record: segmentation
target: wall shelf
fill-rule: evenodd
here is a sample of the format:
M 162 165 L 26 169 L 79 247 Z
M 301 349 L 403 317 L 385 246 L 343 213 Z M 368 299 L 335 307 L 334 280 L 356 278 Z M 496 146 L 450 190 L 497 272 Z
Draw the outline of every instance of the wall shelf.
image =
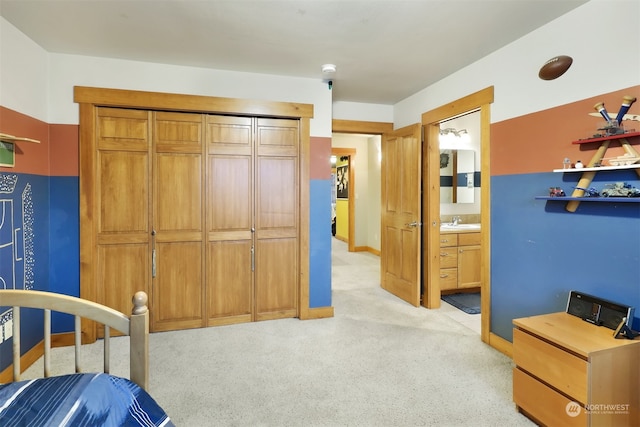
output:
M 23 142 L 40 143 L 40 141 L 39 140 L 23 137 L 19 137 L 3 133 L 0 133 L 0 141 L 11 142 Z
M 572 142 L 572 144 L 582 144 L 596 142 L 600 142 L 620 139 L 624 138 L 640 136 L 640 132 L 628 132 L 626 133 L 613 135 L 601 137 L 581 139 Z
M 640 164 L 631 164 L 633 165 L 611 166 L 589 167 L 580 168 L 562 169 L 554 169 L 553 172 L 556 173 L 570 173 L 574 172 L 599 171 L 608 171 L 617 170 L 632 169 L 636 169 L 640 168 Z
M 636 164 L 628 165 L 602 166 L 594 166 L 600 165 L 609 146 L 611 141 L 617 140 L 626 153 L 624 158 L 629 157 L 636 160 L 640 155 L 631 145 L 627 138 L 637 137 L 640 136 L 640 132 L 627 132 L 625 133 L 584 139 L 571 142 L 574 144 L 582 144 L 599 142 L 600 145 L 586 167 L 577 169 L 560 169 L 554 170 L 554 172 L 565 173 L 580 172 L 581 176 L 577 184 L 570 197 L 546 197 L 544 200 L 565 201 L 566 205 L 565 209 L 569 212 L 575 212 L 581 202 L 592 202 L 596 201 L 610 203 L 620 202 L 629 203 L 636 203 L 640 202 L 640 198 L 606 197 L 584 197 L 585 191 L 589 187 L 597 172 L 605 171 L 622 170 L 626 169 L 633 170 L 640 177 L 640 165 Z
M 623 203 L 640 203 L 640 197 L 562 197 L 540 196 L 536 196 L 535 199 L 538 200 L 545 200 L 563 202 L 573 201 L 584 202 L 590 202 Z

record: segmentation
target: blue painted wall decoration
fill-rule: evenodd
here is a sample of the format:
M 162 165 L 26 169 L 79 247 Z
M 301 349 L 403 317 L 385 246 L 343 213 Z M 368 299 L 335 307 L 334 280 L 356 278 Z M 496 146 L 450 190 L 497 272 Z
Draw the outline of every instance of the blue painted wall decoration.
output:
M 0 289 L 49 290 L 49 177 L 26 174 L 1 172 L 0 177 Z M 13 325 L 13 308 L 0 306 L 0 371 L 9 365 L 11 360 L 12 348 L 10 344 Z M 42 340 L 43 334 L 41 323 L 22 321 L 21 328 L 22 348 L 24 352 Z M 30 316 L 43 316 L 32 310 L 24 310 L 23 318 L 28 320 Z

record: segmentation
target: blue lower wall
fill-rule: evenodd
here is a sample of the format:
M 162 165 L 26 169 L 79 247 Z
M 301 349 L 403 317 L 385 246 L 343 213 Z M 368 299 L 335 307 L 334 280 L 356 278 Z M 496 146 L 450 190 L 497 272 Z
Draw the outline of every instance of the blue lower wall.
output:
M 331 194 L 332 184 L 331 180 L 311 180 L 310 187 L 310 247 L 309 288 L 310 308 L 327 307 L 331 306 Z
M 640 329 L 640 222 L 640 203 L 614 203 L 582 202 L 575 213 L 565 211 L 565 202 L 535 200 L 534 196 L 546 196 L 550 186 L 559 186 L 570 195 L 581 175 L 577 173 L 540 173 L 533 174 L 494 176 L 491 181 L 491 331 L 512 342 L 512 320 L 516 318 L 565 310 L 569 292 L 574 290 L 635 307 L 634 329 Z M 633 170 L 598 173 L 591 186 L 601 190 L 605 183 L 624 181 L 640 188 L 640 181 Z
M 79 181 L 78 177 L 50 177 L 50 184 L 50 259 L 50 291 L 79 297 Z M 52 331 L 55 333 L 71 331 L 74 327 L 74 317 L 53 312 L 52 317 Z
M 0 288 L 17 289 L 49 290 L 49 266 L 50 260 L 49 237 L 49 177 L 36 175 L 8 173 L 2 172 L 0 176 Z M 42 312 L 25 308 L 21 313 L 21 340 L 23 353 L 43 339 L 42 320 L 35 322 L 29 320 L 35 317 L 42 319 Z M 6 369 L 12 359 L 12 341 L 3 335 L 0 339 L 0 370 Z M 0 335 L 3 329 L 8 330 L 10 323 L 5 323 L 14 316 L 10 307 L 0 307 Z

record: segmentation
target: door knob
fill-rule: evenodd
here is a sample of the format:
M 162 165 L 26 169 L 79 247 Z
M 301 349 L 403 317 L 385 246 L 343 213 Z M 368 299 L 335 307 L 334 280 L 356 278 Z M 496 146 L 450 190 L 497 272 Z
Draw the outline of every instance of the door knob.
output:
M 405 224 L 405 226 L 413 228 L 417 227 L 423 224 L 421 222 L 413 221 L 413 222 Z

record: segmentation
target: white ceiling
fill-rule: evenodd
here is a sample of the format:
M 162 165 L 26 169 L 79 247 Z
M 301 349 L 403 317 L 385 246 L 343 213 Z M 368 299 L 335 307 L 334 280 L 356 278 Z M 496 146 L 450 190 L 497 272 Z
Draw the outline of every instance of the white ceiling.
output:
M 226 70 L 326 79 L 321 70 L 322 63 L 337 64 L 337 72 L 332 76 L 334 101 L 393 104 L 504 46 L 586 2 L 582 0 L 301 0 L 294 1 L 252 0 L 0 0 L 0 15 L 49 52 L 114 58 Z M 560 54 L 550 46 L 548 58 Z

